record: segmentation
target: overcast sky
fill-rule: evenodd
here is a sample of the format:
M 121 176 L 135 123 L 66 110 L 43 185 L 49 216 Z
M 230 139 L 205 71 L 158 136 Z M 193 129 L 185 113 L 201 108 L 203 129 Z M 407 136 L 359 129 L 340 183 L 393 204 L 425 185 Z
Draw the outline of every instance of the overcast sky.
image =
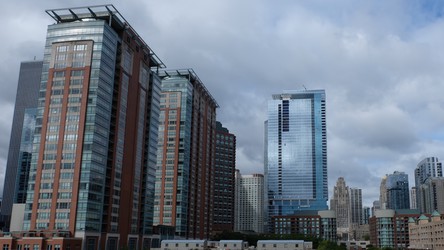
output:
M 444 21 L 443 17 L 444 1 L 398 0 L 357 1 L 353 0 L 288 0 L 272 1 L 252 0 L 172 1 L 127 0 L 111 2 L 169 68 L 193 68 L 220 105 L 216 116 L 231 132 L 237 135 L 237 166 L 243 174 L 263 173 L 263 123 L 266 119 L 267 102 L 273 95 L 287 90 L 308 89 L 325 89 L 327 98 L 328 170 L 330 198 L 337 178 L 343 175 L 348 186 L 362 188 L 364 205 L 370 206 L 372 201 L 378 199 L 381 176 L 396 171 L 405 171 L 410 177 L 410 187 L 414 185 L 413 171 L 419 161 L 428 156 L 444 157 Z M 42 58 L 47 25 L 55 22 L 44 11 L 50 9 L 105 4 L 106 2 L 78 0 L 72 1 L 47 0 L 43 1 L 22 0 L 18 1 L 3 1 L 0 5 L 0 22 L 3 28 L 0 42 L 0 194 L 2 190 L 20 62 Z

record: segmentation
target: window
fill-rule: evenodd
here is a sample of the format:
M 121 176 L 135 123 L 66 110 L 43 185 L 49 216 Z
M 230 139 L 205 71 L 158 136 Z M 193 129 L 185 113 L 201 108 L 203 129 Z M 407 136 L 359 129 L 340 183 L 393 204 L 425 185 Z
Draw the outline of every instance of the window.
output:
M 3 250 L 9 250 L 9 244 L 4 244 L 3 246 Z
M 61 46 L 57 46 L 57 52 L 66 52 L 68 50 L 68 46 L 66 45 L 59 45 Z

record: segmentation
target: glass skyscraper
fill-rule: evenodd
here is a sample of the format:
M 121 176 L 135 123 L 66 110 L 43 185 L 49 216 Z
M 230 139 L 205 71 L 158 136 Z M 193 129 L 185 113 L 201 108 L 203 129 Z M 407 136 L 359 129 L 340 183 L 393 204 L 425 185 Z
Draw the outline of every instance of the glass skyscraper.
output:
M 273 95 L 268 104 L 268 119 L 265 125 L 265 171 L 268 200 L 268 214 L 270 218 L 277 215 L 289 215 L 301 210 L 327 210 L 328 189 L 327 182 L 327 148 L 325 90 L 303 90 Z
M 410 209 L 410 201 L 409 188 L 408 175 L 403 172 L 394 171 L 394 173 L 387 176 L 386 187 L 387 191 L 387 209 Z
M 164 65 L 113 5 L 102 5 L 76 8 L 46 10 L 56 23 L 48 25 L 39 89 L 35 96 L 36 100 L 35 124 L 24 212 L 22 224 L 23 232 L 12 232 L 14 237 L 0 237 L 0 247 L 12 249 L 47 249 L 148 249 L 151 244 L 154 201 L 155 174 L 161 87 L 160 79 L 155 72 Z

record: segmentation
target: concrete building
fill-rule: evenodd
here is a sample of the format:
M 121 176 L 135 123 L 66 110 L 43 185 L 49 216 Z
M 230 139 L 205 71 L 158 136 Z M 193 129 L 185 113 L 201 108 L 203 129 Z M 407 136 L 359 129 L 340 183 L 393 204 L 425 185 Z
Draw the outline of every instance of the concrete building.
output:
M 387 177 L 389 176 L 385 175 L 386 176 L 382 177 L 380 185 L 380 192 L 379 205 L 379 209 L 386 209 L 387 203 L 387 189 L 386 185 Z
M 424 209 L 424 213 L 430 214 L 437 210 L 440 213 L 444 213 L 444 177 L 430 177 L 425 180 L 425 182 L 419 187 L 418 191 L 420 192 L 422 208 Z
M 436 210 L 430 216 L 422 215 L 418 219 L 411 218 L 409 221 L 409 233 L 410 245 L 409 249 L 416 249 L 418 250 L 423 249 L 427 249 L 444 250 L 444 221 L 442 216 Z
M 290 215 L 297 211 L 308 210 L 324 210 L 328 209 L 327 203 L 328 197 L 327 172 L 327 146 L 325 90 L 302 90 L 273 95 L 268 104 L 268 117 L 265 130 L 265 170 L 267 203 L 268 216 Z
M 437 157 L 427 157 L 419 162 L 415 170 L 415 182 L 416 194 L 417 206 L 421 213 L 425 213 L 426 209 L 425 199 L 423 198 L 422 194 L 419 190 L 422 184 L 424 184 L 426 180 L 430 177 L 443 177 L 442 167 L 442 163 L 438 159 Z
M 336 214 L 336 218 L 338 238 L 342 240 L 348 240 L 348 236 L 350 228 L 351 221 L 351 217 L 350 190 L 345 181 L 343 177 L 339 177 L 334 187 L 332 200 L 331 198 L 330 203 L 330 210 L 334 210 Z
M 362 199 L 362 190 L 358 188 L 350 188 L 350 220 L 352 225 L 357 226 L 361 225 L 362 223 L 363 216 Z
M 11 130 L 8 155 L 3 192 L 3 196 L 1 211 L 1 219 L 5 225 L 4 231 L 9 231 L 9 225 L 12 209 L 14 203 L 25 203 L 26 199 L 26 194 L 28 183 L 29 171 L 32 152 L 32 145 L 35 123 L 36 110 L 38 105 L 38 98 L 40 83 L 40 77 L 42 73 L 43 61 L 32 61 L 30 62 L 22 62 L 20 66 L 19 78 L 17 87 L 16 98 Z
M 239 170 L 236 170 L 235 201 L 235 224 L 234 231 L 253 231 L 259 233 L 265 232 L 264 219 L 265 214 L 264 211 L 264 176 L 261 174 L 245 175 L 241 175 Z
M 312 242 L 306 242 L 302 240 L 259 240 L 257 243 L 257 250 L 307 250 L 311 250 L 313 249 Z
M 14 232 L 11 237 L 1 237 L 0 244 L 4 248 L 63 249 L 118 249 L 122 248 L 139 249 L 150 247 L 151 242 L 158 120 L 160 109 L 160 79 L 153 72 L 164 65 L 112 4 L 77 8 L 46 10 L 56 23 L 48 26 L 39 93 L 32 155 L 24 215 L 23 232 Z
M 271 217 L 271 226 L 272 230 L 271 233 L 284 235 L 287 234 L 297 234 L 301 235 L 314 237 L 336 242 L 337 240 L 337 232 L 336 215 L 335 211 L 331 210 L 325 210 L 323 211 L 300 211 L 296 212 L 292 215 L 287 215 L 275 216 Z
M 189 68 L 184 70 L 173 70 L 163 71 L 158 74 L 162 80 L 161 106 L 159 132 L 155 194 L 154 225 L 164 225 L 176 227 L 176 235 L 188 239 L 206 239 L 210 237 L 213 229 L 214 181 L 216 129 L 216 109 L 218 105 L 195 72 Z
M 370 219 L 370 241 L 372 245 L 379 248 L 390 247 L 396 249 L 406 249 L 409 245 L 409 232 L 408 234 L 409 220 L 411 218 L 418 218 L 420 214 L 418 210 L 405 209 L 397 210 L 386 209 L 382 210 L 376 210 L 374 215 Z
M 162 240 L 161 245 L 161 249 L 164 250 L 187 250 L 191 249 L 198 250 L 204 250 L 208 249 L 208 244 L 207 240 Z
M 412 187 L 410 191 L 410 209 L 416 209 L 418 208 L 417 204 L 416 187 Z
M 233 231 L 234 227 L 235 193 L 235 176 L 236 154 L 236 137 L 234 134 L 230 133 L 228 129 L 222 126 L 221 122 L 216 122 L 216 147 L 215 158 L 214 181 L 214 186 L 213 225 L 213 234 L 224 231 Z

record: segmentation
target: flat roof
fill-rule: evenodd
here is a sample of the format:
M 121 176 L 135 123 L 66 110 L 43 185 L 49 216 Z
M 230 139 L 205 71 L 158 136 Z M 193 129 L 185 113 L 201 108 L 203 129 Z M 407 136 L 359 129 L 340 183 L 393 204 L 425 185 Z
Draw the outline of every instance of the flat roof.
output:
M 212 100 L 217 108 L 219 108 L 219 106 L 217 102 L 194 71 L 193 69 L 170 69 L 172 70 L 167 70 L 159 71 L 158 75 L 159 75 L 161 79 L 163 79 L 171 77 L 188 77 L 189 81 L 194 84 L 197 84 L 196 88 L 197 87 L 202 88 L 210 100 Z
M 140 43 L 141 48 L 147 52 L 150 56 L 150 66 L 155 67 L 165 68 L 164 64 L 153 51 L 138 34 L 131 26 L 129 23 L 112 4 L 100 5 L 70 8 L 54 9 L 44 10 L 50 16 L 58 23 L 66 23 L 91 19 L 108 21 L 109 25 L 117 31 L 121 31 L 130 30 Z

